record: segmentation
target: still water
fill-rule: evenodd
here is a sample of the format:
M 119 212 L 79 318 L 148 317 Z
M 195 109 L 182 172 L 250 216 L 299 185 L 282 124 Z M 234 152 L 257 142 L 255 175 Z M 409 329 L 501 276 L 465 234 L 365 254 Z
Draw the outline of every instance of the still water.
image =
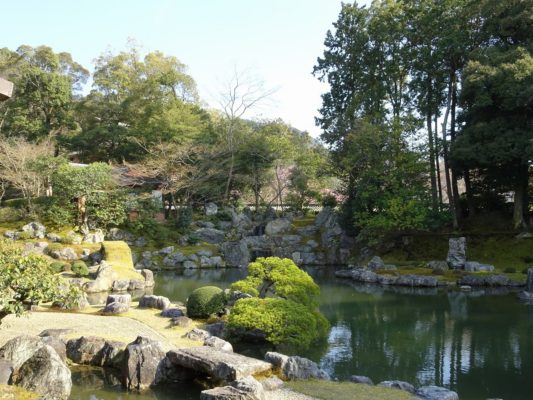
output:
M 458 392 L 462 400 L 478 400 L 490 398 L 501 398 L 507 400 L 533 400 L 533 306 L 519 303 L 515 293 L 500 292 L 477 292 L 465 293 L 454 291 L 385 289 L 374 285 L 361 285 L 335 278 L 331 269 L 316 268 L 307 270 L 321 287 L 321 309 L 332 325 L 328 340 L 306 352 L 299 353 L 316 361 L 334 377 L 343 380 L 354 374 L 370 376 L 375 382 L 387 379 L 405 380 L 418 386 L 432 384 L 448 387 Z M 189 387 L 187 393 L 182 386 L 140 396 L 121 393 L 116 381 L 105 376 L 93 377 L 90 384 L 82 377 L 88 373 L 73 374 L 76 382 L 71 400 L 186 400 L 198 398 L 199 387 Z M 192 270 L 159 274 L 156 278 L 155 294 L 164 295 L 175 301 L 184 301 L 192 290 L 198 287 L 213 284 L 224 288 L 244 276 L 245 271 L 233 269 L 221 270 Z M 238 349 L 255 356 L 259 351 L 253 348 Z

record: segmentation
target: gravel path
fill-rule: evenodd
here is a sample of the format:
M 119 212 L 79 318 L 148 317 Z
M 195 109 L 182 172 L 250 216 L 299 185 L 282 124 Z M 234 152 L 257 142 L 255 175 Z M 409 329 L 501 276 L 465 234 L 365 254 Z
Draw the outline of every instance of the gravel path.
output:
M 150 327 L 138 321 L 125 317 L 103 316 L 83 314 L 57 313 L 45 312 L 33 312 L 20 317 L 10 315 L 3 319 L 0 328 L 0 346 L 10 339 L 22 335 L 37 335 L 45 329 L 59 329 L 68 328 L 73 330 L 66 337 L 94 336 L 98 336 L 110 339 L 119 340 L 128 343 L 132 341 L 139 335 L 145 336 L 162 342 L 164 346 L 170 348 L 171 346 L 167 341 L 165 337 Z

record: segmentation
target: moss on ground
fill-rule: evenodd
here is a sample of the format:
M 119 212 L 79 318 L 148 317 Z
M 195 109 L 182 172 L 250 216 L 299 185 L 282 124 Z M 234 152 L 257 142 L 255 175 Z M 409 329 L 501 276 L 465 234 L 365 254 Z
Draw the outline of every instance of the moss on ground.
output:
M 500 274 L 504 273 L 512 279 L 523 281 L 526 277 L 521 272 L 526 268 L 533 265 L 533 239 L 515 239 L 516 233 L 499 233 L 501 234 L 485 235 L 480 234 L 472 235 L 466 234 L 467 242 L 467 259 L 496 266 L 494 273 Z M 445 260 L 447 256 L 449 237 L 457 237 L 461 235 L 437 234 L 427 234 L 425 235 L 412 235 L 409 244 L 379 254 L 385 262 L 401 266 L 399 273 L 414 273 L 424 275 L 432 274 L 430 270 L 424 268 L 430 260 Z M 513 268 L 516 273 L 508 273 L 509 268 Z M 447 272 L 443 277 L 448 278 L 451 273 Z
M 322 400 L 412 400 L 416 398 L 408 393 L 401 390 L 348 382 L 339 382 L 316 380 L 289 381 L 286 384 L 290 389 Z
M 131 250 L 127 243 L 120 241 L 105 241 L 102 243 L 102 247 L 104 254 L 104 259 L 113 269 L 118 275 L 118 279 L 136 279 L 143 280 L 142 275 L 135 270 L 132 258 Z
M 37 394 L 28 391 L 23 388 L 16 386 L 6 385 L 0 384 L 0 400 L 35 400 L 41 397 Z
M 216 244 L 212 244 L 204 242 L 200 242 L 194 245 L 180 246 L 174 246 L 174 250 L 179 252 L 186 256 L 190 256 L 190 255 L 198 253 L 200 251 L 210 251 L 214 255 L 219 254 L 219 248 Z

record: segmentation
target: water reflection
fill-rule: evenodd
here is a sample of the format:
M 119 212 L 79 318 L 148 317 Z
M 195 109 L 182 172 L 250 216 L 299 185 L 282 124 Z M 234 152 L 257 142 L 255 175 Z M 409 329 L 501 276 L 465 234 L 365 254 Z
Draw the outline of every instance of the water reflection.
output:
M 324 268 L 314 268 L 307 270 L 321 286 L 321 310 L 331 323 L 332 328 L 327 340 L 300 354 L 316 361 L 337 379 L 345 379 L 354 374 L 370 376 L 375 382 L 387 379 L 400 379 L 419 385 L 433 384 L 447 386 L 458 392 L 462 400 L 474 400 L 490 398 L 503 398 L 507 400 L 531 400 L 533 391 L 533 306 L 518 303 L 515 292 L 499 288 L 462 292 L 430 288 L 400 288 L 360 284 L 335 278 L 332 270 Z M 213 284 L 224 288 L 245 276 L 247 271 L 240 269 L 215 269 L 211 270 L 187 270 L 161 273 L 156 276 L 155 294 L 167 296 L 174 301 L 185 301 L 188 295 L 198 287 Z M 236 346 L 238 350 L 260 358 L 269 347 Z M 98 397 L 92 399 L 118 400 L 131 397 Z M 150 398 L 166 399 L 164 395 L 154 394 Z M 86 397 L 72 397 L 77 400 L 90 400 Z M 188 397 L 170 397 L 179 399 Z

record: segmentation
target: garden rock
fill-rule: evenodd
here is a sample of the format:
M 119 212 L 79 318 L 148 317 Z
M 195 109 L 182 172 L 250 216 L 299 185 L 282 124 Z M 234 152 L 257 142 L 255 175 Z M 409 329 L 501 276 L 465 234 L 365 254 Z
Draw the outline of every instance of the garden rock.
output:
M 231 386 L 225 386 L 219 387 L 202 391 L 200 396 L 200 400 L 253 400 L 250 394 L 239 389 L 235 388 Z
M 449 238 L 449 247 L 447 259 L 448 264 L 451 268 L 455 268 L 455 269 L 464 267 L 466 260 L 466 237 L 460 237 L 458 238 Z
M 209 203 L 207 203 L 204 208 L 205 210 L 205 215 L 210 216 L 216 215 L 218 212 L 218 207 L 215 203 L 211 202 Z
M 185 310 L 182 308 L 167 308 L 162 311 L 161 314 L 162 317 L 171 318 L 175 318 L 180 317 L 185 315 Z
M 157 309 L 164 310 L 169 307 L 171 303 L 169 299 L 163 296 L 149 295 L 143 295 L 139 301 L 139 308 L 153 308 Z
M 165 353 L 160 343 L 145 337 L 139 336 L 136 340 L 128 345 L 125 349 L 121 363 L 122 381 L 123 385 L 129 390 L 144 390 L 157 383 L 162 379 L 162 361 L 165 357 Z
M 218 321 L 220 322 L 215 322 L 211 324 L 205 325 L 205 329 L 210 335 L 215 336 L 221 338 L 223 337 L 223 335 L 226 323 L 223 321 Z
M 12 362 L 8 360 L 0 359 L 0 385 L 7 385 L 10 380 L 12 375 L 14 371 L 13 364 Z
M 174 246 L 168 246 L 158 251 L 158 254 L 161 255 L 168 255 L 174 252 Z M 146 253 L 150 253 L 148 252 L 145 252 L 142 254 Z M 151 257 L 151 252 L 150 255 Z
M 198 268 L 198 264 L 196 262 L 189 260 L 187 260 L 183 262 L 183 267 L 186 269 L 194 269 Z
M 67 243 L 76 244 L 81 244 L 82 242 L 82 238 L 80 235 L 73 231 L 69 231 L 66 235 L 66 241 Z
M 128 290 L 130 284 L 130 280 L 128 279 L 120 279 L 122 280 L 117 280 L 113 281 L 111 289 L 114 292 L 123 292 Z
M 6 342 L 0 349 L 0 359 L 7 360 L 12 362 L 14 370 L 18 370 L 21 366 L 41 348 L 44 346 L 40 337 L 36 336 L 23 335 L 14 338 Z
M 104 308 L 102 312 L 105 314 L 119 314 L 124 313 L 129 311 L 129 305 L 124 303 L 118 302 L 113 302 L 108 304 L 104 307 Z
M 283 370 L 284 367 L 288 361 L 289 357 L 289 356 L 276 352 L 267 352 L 265 355 L 265 361 L 271 364 L 275 367 Z
M 244 392 L 248 394 L 250 399 L 257 400 L 265 400 L 265 395 L 263 386 L 256 379 L 251 376 L 248 376 L 243 378 L 235 380 L 231 384 L 231 386 Z
M 395 284 L 399 286 L 422 287 L 438 287 L 438 279 L 434 277 L 430 276 L 413 275 L 401 275 L 396 279 Z
M 203 330 L 198 328 L 194 328 L 185 335 L 185 337 L 191 340 L 196 341 L 203 341 L 211 336 L 211 334 L 205 330 Z
M 331 207 L 324 207 L 318 214 L 315 219 L 315 220 L 314 224 L 318 227 L 330 227 L 334 225 L 337 221 L 336 222 L 336 217 L 334 211 Z
M 172 318 L 171 323 L 174 326 L 182 327 L 185 328 L 190 326 L 193 320 L 185 316 L 179 316 L 181 317 Z
M 176 252 L 166 256 L 163 260 L 163 264 L 168 267 L 176 267 L 180 265 L 182 263 L 188 259 L 180 252 Z
M 266 362 L 234 353 L 217 350 L 213 348 L 205 346 L 172 350 L 167 353 L 167 357 L 171 364 L 194 370 L 199 373 L 208 375 L 215 379 L 227 382 L 231 382 L 237 379 L 266 372 L 271 370 L 272 365 Z
M 416 390 L 416 395 L 426 400 L 459 400 L 459 397 L 457 393 L 448 389 L 442 387 L 434 386 L 424 386 Z
M 54 258 L 63 260 L 72 261 L 76 260 L 79 258 L 75 251 L 71 248 L 70 247 L 66 247 L 58 250 L 53 250 L 49 252 L 49 255 Z
M 223 242 L 225 237 L 225 232 L 222 231 L 217 229 L 211 228 L 201 228 L 194 232 L 200 239 L 201 240 L 211 244 L 219 244 Z
M 199 220 L 201 221 L 196 221 L 196 225 L 201 228 L 215 228 L 215 224 L 209 221 L 205 221 Z
M 494 271 L 495 267 L 493 265 L 483 264 L 480 263 L 475 261 L 467 261 L 464 266 L 464 270 L 468 272 L 490 272 Z
M 231 343 L 228 342 L 215 336 L 212 336 L 204 340 L 204 346 L 207 346 L 212 347 L 218 350 L 229 352 L 233 352 L 233 348 L 231 344 Z
M 476 275 L 467 275 L 460 278 L 457 282 L 458 285 L 463 286 L 469 286 L 473 287 L 477 286 L 498 287 L 505 286 L 516 287 L 521 285 L 521 283 L 512 280 L 504 275 L 486 275 L 482 276 Z
M 378 256 L 374 256 L 368 263 L 367 268 L 373 271 L 377 269 L 383 269 L 385 266 L 385 264 L 382 259 Z
M 129 282 L 128 289 L 126 290 L 132 291 L 145 289 L 146 286 L 145 281 L 141 280 L 139 280 L 131 279 Z
M 323 370 L 320 369 L 316 363 L 306 358 L 301 357 L 297 356 L 290 356 L 287 360 L 283 367 L 282 371 L 286 378 L 290 380 L 305 379 L 315 379 L 330 380 L 329 374 Z
M 145 287 L 153 287 L 155 284 L 153 273 L 151 270 L 147 269 L 143 269 L 142 271 L 141 269 L 141 275 L 144 277 L 145 281 Z
M 406 391 L 412 394 L 415 394 L 415 390 L 414 386 L 407 382 L 396 380 L 391 380 L 389 381 L 383 381 L 378 384 L 378 386 L 390 388 L 394 388 Z
M 92 233 L 87 233 L 83 238 L 82 242 L 85 243 L 100 243 L 104 241 L 105 239 L 105 235 L 103 231 L 99 229 Z
M 131 299 L 132 299 L 130 294 L 110 294 L 112 295 L 108 295 L 106 301 L 106 305 L 116 302 L 126 304 L 124 305 L 130 306 L 131 304 Z
M 273 376 L 260 381 L 265 391 L 274 391 L 282 388 L 284 384 L 284 382 L 276 376 Z
M 65 400 L 69 398 L 72 385 L 71 373 L 67 365 L 61 359 L 54 349 L 44 344 L 40 349 L 35 352 L 16 372 L 14 379 L 15 384 L 23 387 L 28 390 L 33 391 L 43 396 L 44 399 L 51 400 Z
M 351 382 L 361 384 L 373 385 L 373 381 L 368 377 L 367 376 L 351 375 L 349 379 Z
M 48 246 L 48 242 L 38 242 L 36 243 L 26 243 L 24 247 L 24 254 L 44 254 Z
M 67 357 L 76 364 L 80 364 L 100 366 L 103 364 L 103 352 L 106 342 L 104 338 L 93 336 L 84 336 L 77 339 L 72 339 L 68 341 L 66 347 Z
M 24 232 L 29 233 L 32 238 L 36 238 L 41 239 L 45 238 L 46 232 L 46 228 L 43 224 L 34 221 L 27 224 L 20 229 Z
M 434 260 L 432 261 L 430 261 L 427 265 L 427 267 L 433 270 L 437 270 L 446 271 L 449 269 L 448 263 L 446 261 L 442 261 Z
M 42 343 L 49 346 L 53 348 L 61 359 L 62 361 L 66 361 L 67 356 L 66 351 L 66 344 L 64 340 L 59 338 L 60 337 L 49 336 L 45 336 L 47 337 L 42 337 Z
M 291 227 L 291 222 L 289 219 L 285 218 L 278 218 L 280 219 L 275 219 L 271 221 L 266 224 L 265 231 L 266 235 L 270 236 L 274 236 L 279 235 L 288 231 Z
M 379 278 L 379 275 L 369 270 L 361 268 L 356 268 L 352 270 L 351 271 L 351 278 L 354 280 L 359 282 L 374 283 L 378 282 Z
M 222 253 L 223 251 L 225 261 L 227 266 L 237 267 L 241 268 L 243 267 L 247 267 L 250 261 L 250 252 L 248 248 L 247 244 L 245 240 L 240 241 L 228 242 L 223 243 L 221 247 Z

